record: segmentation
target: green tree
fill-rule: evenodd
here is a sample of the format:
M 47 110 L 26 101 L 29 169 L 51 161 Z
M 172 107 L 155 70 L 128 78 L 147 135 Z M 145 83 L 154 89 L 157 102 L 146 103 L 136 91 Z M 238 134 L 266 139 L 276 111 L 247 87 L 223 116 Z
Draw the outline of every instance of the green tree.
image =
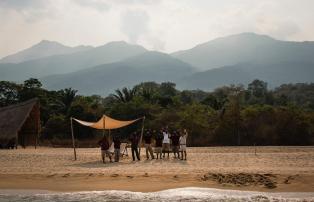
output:
M 137 85 L 134 88 L 137 94 L 138 95 L 142 97 L 148 102 L 155 103 L 157 102 L 157 98 L 160 86 L 160 85 L 154 82 L 144 82 Z
M 17 103 L 19 101 L 19 97 L 18 95 L 21 88 L 21 85 L 19 85 L 13 82 L 5 81 L 0 81 L 0 107 L 1 107 Z
M 60 90 L 59 93 L 60 99 L 62 103 L 63 107 L 62 113 L 63 112 L 64 114 L 68 114 L 67 113 L 71 105 L 75 98 L 77 92 L 78 91 L 71 88 L 65 88 L 67 89 Z
M 117 94 L 111 94 L 111 95 L 116 101 L 124 103 L 130 102 L 135 96 L 136 94 L 136 90 L 135 88 L 131 89 L 124 87 L 124 89 L 123 87 L 121 91 L 120 89 L 115 90 L 115 93 Z

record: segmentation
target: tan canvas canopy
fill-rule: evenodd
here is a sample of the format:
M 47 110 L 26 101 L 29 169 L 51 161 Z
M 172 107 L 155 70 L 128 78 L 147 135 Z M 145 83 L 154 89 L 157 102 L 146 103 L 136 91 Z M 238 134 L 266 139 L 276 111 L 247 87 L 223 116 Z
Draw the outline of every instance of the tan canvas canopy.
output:
M 82 125 L 97 129 L 115 129 L 119 128 L 124 127 L 133 123 L 143 118 L 134 119 L 134 120 L 125 121 L 117 120 L 105 115 L 103 115 L 101 119 L 96 122 L 88 122 L 80 120 L 73 118 L 73 120 L 74 120 Z
M 77 119 L 71 117 L 71 126 L 72 140 L 74 152 L 74 157 L 75 161 L 77 159 L 76 155 L 75 142 L 74 138 L 73 125 L 72 120 L 74 120 L 82 125 L 93 128 L 98 129 L 104 130 L 108 129 L 110 133 L 111 128 L 112 129 L 115 129 L 124 127 L 129 125 L 141 119 L 143 119 L 142 129 L 141 132 L 140 145 L 141 145 L 143 134 L 144 127 L 144 123 L 145 117 L 142 117 L 137 119 L 125 121 L 119 120 L 114 119 L 106 115 L 103 115 L 101 119 L 96 122 L 90 122 L 84 121 Z

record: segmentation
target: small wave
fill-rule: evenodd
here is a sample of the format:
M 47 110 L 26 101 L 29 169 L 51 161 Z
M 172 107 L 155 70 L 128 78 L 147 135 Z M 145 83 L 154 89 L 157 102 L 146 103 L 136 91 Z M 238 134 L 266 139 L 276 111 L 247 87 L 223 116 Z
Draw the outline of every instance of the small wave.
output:
M 137 201 L 165 201 L 163 202 L 172 201 L 215 201 L 253 201 L 259 202 L 274 201 L 278 202 L 285 201 L 314 201 L 314 192 L 286 192 L 276 193 L 258 192 L 246 191 L 226 190 L 207 188 L 197 188 L 191 187 L 189 188 L 184 188 L 172 189 L 156 192 L 144 193 L 140 192 L 120 191 L 113 190 L 107 191 L 72 192 L 64 193 L 56 192 L 20 191 L 16 190 L 4 191 L 5 190 L 0 191 L 0 201 L 8 202 L 15 201 L 20 202 L 33 201 L 37 202 L 46 201 L 62 202 L 83 201 L 126 201 L 130 202 Z

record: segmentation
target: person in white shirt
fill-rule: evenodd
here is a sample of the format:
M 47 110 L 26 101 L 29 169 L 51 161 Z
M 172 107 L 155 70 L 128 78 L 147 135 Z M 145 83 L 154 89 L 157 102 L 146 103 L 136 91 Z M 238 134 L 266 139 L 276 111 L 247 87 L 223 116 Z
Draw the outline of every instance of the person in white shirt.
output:
M 163 156 L 165 159 L 165 153 L 168 153 L 168 157 L 169 159 L 170 147 L 170 141 L 169 134 L 167 130 L 163 130 L 163 144 L 162 148 L 163 152 Z
M 187 160 L 186 144 L 187 142 L 188 133 L 186 129 L 184 129 L 179 140 L 180 144 L 181 160 Z M 184 153 L 184 157 L 183 159 L 183 155 Z

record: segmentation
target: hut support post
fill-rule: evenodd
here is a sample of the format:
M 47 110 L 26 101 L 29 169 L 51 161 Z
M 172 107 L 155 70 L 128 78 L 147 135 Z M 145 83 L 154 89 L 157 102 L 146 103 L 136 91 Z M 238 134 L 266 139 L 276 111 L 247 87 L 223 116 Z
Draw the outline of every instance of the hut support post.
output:
M 141 152 L 141 148 L 142 140 L 144 131 L 144 127 L 145 117 L 144 115 L 142 123 L 141 134 L 139 146 L 139 155 Z
M 74 151 L 74 159 L 77 160 L 76 150 L 74 137 L 73 126 L 73 118 L 71 117 L 70 121 L 71 119 L 71 128 L 72 142 L 73 147 Z

